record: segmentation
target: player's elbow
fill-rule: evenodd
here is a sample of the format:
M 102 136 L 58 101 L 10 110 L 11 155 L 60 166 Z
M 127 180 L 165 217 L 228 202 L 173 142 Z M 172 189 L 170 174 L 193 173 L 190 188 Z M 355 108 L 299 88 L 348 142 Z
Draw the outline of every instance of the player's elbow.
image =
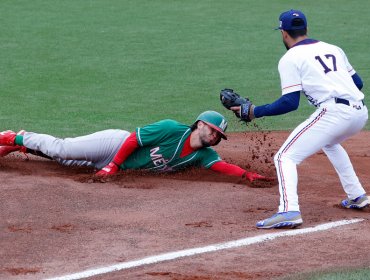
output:
M 284 106 L 288 112 L 294 111 L 298 109 L 299 105 L 300 97 L 300 92 L 295 92 L 288 94 L 284 96 L 283 97 L 283 102 Z
M 284 104 L 284 106 L 286 113 L 291 112 L 297 110 L 299 106 L 299 102 L 293 102 L 290 100 L 285 100 L 283 104 Z
M 291 102 L 290 107 L 291 111 L 294 111 L 298 109 L 299 105 L 299 103 L 294 103 L 292 104 Z

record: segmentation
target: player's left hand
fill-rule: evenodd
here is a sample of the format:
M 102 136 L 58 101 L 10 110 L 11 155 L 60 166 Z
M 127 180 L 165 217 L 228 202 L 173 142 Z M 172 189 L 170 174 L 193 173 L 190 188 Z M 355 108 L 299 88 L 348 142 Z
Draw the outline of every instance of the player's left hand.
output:
M 102 177 L 112 175 L 116 173 L 119 169 L 118 164 L 117 166 L 114 162 L 110 162 L 109 164 L 96 173 L 97 176 L 101 176 Z
M 246 171 L 243 175 L 243 178 L 245 178 L 250 182 L 252 182 L 256 180 L 260 181 L 264 181 L 271 182 L 275 180 L 275 178 L 269 177 L 264 176 L 254 172 L 250 172 Z
M 254 117 L 254 106 L 251 101 L 247 98 L 242 97 L 236 92 L 232 89 L 226 89 L 228 88 L 221 90 L 220 95 L 220 100 L 223 106 L 228 109 L 233 111 L 236 116 L 236 117 L 245 122 L 251 122 Z
M 255 118 L 254 115 L 254 107 L 255 107 L 248 99 L 247 103 L 242 104 L 239 106 L 230 108 L 239 119 L 240 117 L 240 120 L 246 122 L 246 123 L 250 122 Z

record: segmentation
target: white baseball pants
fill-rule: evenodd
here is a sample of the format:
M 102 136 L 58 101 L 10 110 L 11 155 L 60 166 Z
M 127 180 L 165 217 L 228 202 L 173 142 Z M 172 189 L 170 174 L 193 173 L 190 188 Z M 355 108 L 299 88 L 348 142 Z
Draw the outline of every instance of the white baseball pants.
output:
M 89 166 L 101 169 L 111 162 L 121 146 L 130 134 L 130 132 L 116 129 L 111 129 L 107 130 L 101 131 L 92 134 L 73 138 L 68 138 L 62 139 L 54 137 L 50 135 L 34 133 L 35 132 L 25 132 L 23 140 L 23 145 L 28 148 L 34 150 L 39 151 L 59 162 L 64 165 L 71 166 Z
M 332 99 L 323 104 L 305 121 L 298 126 L 290 135 L 274 157 L 274 161 L 279 182 L 279 189 L 280 197 L 279 212 L 296 211 L 300 211 L 298 200 L 297 186 L 298 182 L 297 167 L 303 160 L 322 149 L 329 159 L 336 171 L 339 177 L 343 188 L 349 198 L 353 199 L 365 193 L 365 191 L 358 179 L 347 153 L 340 143 L 357 133 L 365 126 L 368 118 L 368 112 L 367 107 L 360 102 L 349 103 L 351 105 L 338 104 Z

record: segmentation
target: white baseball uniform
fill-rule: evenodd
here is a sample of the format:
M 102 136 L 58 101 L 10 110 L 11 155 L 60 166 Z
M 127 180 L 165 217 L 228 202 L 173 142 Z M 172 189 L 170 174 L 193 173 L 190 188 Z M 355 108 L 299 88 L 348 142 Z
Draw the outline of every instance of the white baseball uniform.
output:
M 280 75 L 282 91 L 282 95 L 298 91 L 302 91 L 312 105 L 317 107 L 316 111 L 293 131 L 274 157 L 279 183 L 280 201 L 279 212 L 300 211 L 298 202 L 297 187 L 298 182 L 297 173 L 297 166 L 306 158 L 322 149 L 336 170 L 343 188 L 349 198 L 353 199 L 365 193 L 363 188 L 356 175 L 349 158 L 346 152 L 340 143 L 361 130 L 366 124 L 368 117 L 368 111 L 363 102 L 364 95 L 356 86 L 351 77 L 355 72 L 343 51 L 337 46 L 310 39 L 306 39 L 289 49 L 281 59 L 278 67 Z

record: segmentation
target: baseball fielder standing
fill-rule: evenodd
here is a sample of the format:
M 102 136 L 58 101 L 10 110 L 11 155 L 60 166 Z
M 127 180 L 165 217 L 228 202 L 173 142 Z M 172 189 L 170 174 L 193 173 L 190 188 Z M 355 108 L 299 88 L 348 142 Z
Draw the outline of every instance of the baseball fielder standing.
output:
M 297 188 L 297 167 L 303 160 L 322 149 L 336 170 L 343 188 L 348 198 L 342 201 L 341 205 L 346 208 L 362 208 L 370 204 L 369 200 L 354 170 L 346 152 L 340 143 L 361 130 L 366 124 L 368 117 L 368 110 L 364 103 L 364 94 L 360 91 L 363 86 L 362 80 L 350 64 L 343 50 L 336 46 L 316 40 L 307 37 L 307 23 L 305 15 L 299 10 L 289 10 L 280 15 L 280 24 L 278 28 L 281 32 L 283 42 L 287 49 L 286 54 L 280 59 L 278 67 L 281 81 L 282 97 L 270 104 L 255 107 L 248 99 L 240 106 L 230 107 L 241 120 L 250 121 L 254 118 L 284 114 L 297 109 L 299 105 L 301 91 L 311 104 L 316 107 L 316 111 L 293 131 L 274 157 L 274 161 L 279 181 L 280 203 L 278 212 L 270 218 L 257 222 L 257 228 L 275 228 L 288 227 L 293 228 L 302 224 L 302 219 L 298 201 Z M 221 92 L 221 100 L 225 106 L 223 99 L 229 97 Z

